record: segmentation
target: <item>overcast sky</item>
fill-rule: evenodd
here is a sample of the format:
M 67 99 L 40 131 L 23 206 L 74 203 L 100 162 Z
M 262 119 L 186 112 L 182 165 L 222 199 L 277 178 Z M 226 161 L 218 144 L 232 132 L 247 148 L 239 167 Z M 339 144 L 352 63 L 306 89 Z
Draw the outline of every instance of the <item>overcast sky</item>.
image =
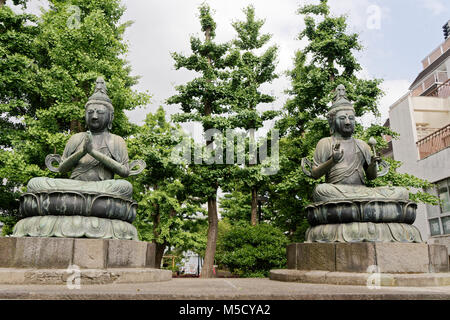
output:
M 381 123 L 387 118 L 389 106 L 406 93 L 409 86 L 421 70 L 421 60 L 444 41 L 442 27 L 450 18 L 447 0 L 329 0 L 334 15 L 347 14 L 350 30 L 360 34 L 360 40 L 366 49 L 356 55 L 363 68 L 361 76 L 368 78 L 384 78 L 382 88 L 387 95 L 380 101 Z M 133 74 L 142 76 L 136 90 L 149 91 L 153 96 L 151 104 L 145 108 L 127 113 L 133 122 L 140 123 L 148 111 L 152 112 L 160 105 L 165 105 L 165 100 L 175 93 L 174 86 L 185 82 L 193 78 L 194 74 L 184 71 L 174 69 L 170 52 L 190 54 L 189 39 L 191 35 L 201 36 L 198 14 L 198 6 L 204 1 L 198 0 L 122 0 L 127 9 L 122 20 L 131 20 L 135 23 L 126 30 L 125 39 L 129 44 L 129 53 L 127 58 L 131 63 Z M 280 79 L 263 88 L 278 97 L 277 101 L 259 109 L 280 109 L 285 101 L 283 91 L 289 87 L 289 82 L 283 75 L 284 71 L 292 68 L 295 51 L 304 47 L 305 43 L 296 39 L 304 25 L 302 16 L 296 14 L 298 7 L 303 4 L 320 1 L 307 0 L 206 0 L 215 12 L 217 41 L 227 41 L 235 38 L 235 32 L 231 25 L 232 20 L 244 20 L 243 8 L 250 4 L 255 5 L 257 17 L 267 20 L 262 30 L 273 35 L 271 43 L 279 47 L 277 72 L 281 75 Z M 46 6 L 46 0 L 32 0 L 30 11 L 41 5 Z M 177 111 L 174 106 L 166 106 L 167 113 L 173 113 Z M 376 120 L 371 117 L 366 117 L 364 123 Z

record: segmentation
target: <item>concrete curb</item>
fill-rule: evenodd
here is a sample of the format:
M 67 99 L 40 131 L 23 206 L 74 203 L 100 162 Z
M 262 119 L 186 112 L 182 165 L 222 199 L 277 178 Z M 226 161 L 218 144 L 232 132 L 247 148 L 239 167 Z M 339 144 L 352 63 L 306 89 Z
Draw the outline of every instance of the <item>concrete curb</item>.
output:
M 72 289 L 65 285 L 0 285 L 0 299 L 43 300 L 234 300 L 348 300 L 422 300 L 426 299 L 435 300 L 450 300 L 450 286 L 444 287 L 381 287 L 375 290 L 364 286 L 314 284 L 274 281 L 265 278 L 227 279 L 179 279 L 175 278 L 170 281 L 147 283 L 133 283 L 129 284 L 121 283 L 88 285 L 81 281 L 81 287 Z

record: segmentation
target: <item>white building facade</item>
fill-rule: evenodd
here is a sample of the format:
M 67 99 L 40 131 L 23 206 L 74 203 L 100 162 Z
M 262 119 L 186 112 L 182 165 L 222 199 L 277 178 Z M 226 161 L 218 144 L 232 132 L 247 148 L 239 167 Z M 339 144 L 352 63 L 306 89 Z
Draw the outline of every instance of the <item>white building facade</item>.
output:
M 424 241 L 447 244 L 450 250 L 450 81 L 450 37 L 422 61 L 423 69 L 412 84 L 409 91 L 389 108 L 389 123 L 392 130 L 400 134 L 399 139 L 392 139 L 392 157 L 404 164 L 397 170 L 402 173 L 407 173 L 435 184 L 434 188 L 425 191 L 436 195 L 442 200 L 442 204 L 436 206 L 419 204 L 415 224 L 421 232 Z

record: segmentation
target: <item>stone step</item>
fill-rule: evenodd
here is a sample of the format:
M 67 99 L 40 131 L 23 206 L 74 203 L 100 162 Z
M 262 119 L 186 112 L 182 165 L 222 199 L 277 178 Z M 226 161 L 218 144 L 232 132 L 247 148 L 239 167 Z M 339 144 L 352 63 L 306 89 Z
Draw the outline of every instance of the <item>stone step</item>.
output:
M 345 285 L 364 286 L 375 289 L 379 287 L 423 287 L 450 286 L 450 273 L 431 273 L 409 274 L 368 273 L 335 272 L 321 271 L 309 271 L 299 270 L 279 269 L 277 270 L 271 270 L 270 275 L 271 280 L 287 282 L 294 282 L 316 284 Z
M 71 288 L 77 289 L 81 285 L 106 284 L 137 283 L 143 283 L 167 281 L 172 280 L 172 272 L 169 270 L 164 270 L 152 268 L 121 268 L 99 269 L 86 269 L 74 268 L 73 266 L 66 269 L 28 269 L 6 268 L 0 268 L 0 284 L 11 285 L 41 284 L 44 285 L 65 285 Z

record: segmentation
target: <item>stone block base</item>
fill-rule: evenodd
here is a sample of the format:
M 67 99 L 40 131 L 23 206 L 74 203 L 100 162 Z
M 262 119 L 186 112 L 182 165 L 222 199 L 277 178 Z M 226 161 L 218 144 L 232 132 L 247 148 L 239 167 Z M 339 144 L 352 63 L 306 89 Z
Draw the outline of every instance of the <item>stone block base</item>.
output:
M 269 278 L 277 281 L 322 284 L 343 285 L 366 286 L 369 288 L 386 287 L 421 287 L 450 286 L 450 273 L 424 273 L 416 274 L 372 273 L 359 273 L 339 272 L 317 271 L 291 270 L 281 269 L 279 270 L 271 270 Z
M 445 273 L 449 272 L 449 263 L 447 247 L 443 245 L 436 245 L 421 243 L 400 243 L 364 242 L 362 243 L 295 243 L 288 246 L 287 251 L 288 269 L 308 271 L 307 270 L 337 272 L 371 273 L 373 272 L 382 273 Z
M 436 244 L 445 245 L 450 255 L 450 235 L 440 235 L 438 236 L 433 236 L 427 240 L 427 243 L 430 244 Z
M 17 237 L 2 237 L 0 240 L 0 268 L 25 268 L 48 269 L 65 269 L 72 265 L 77 266 L 82 269 L 136 268 L 155 268 L 155 245 L 151 243 L 131 240 L 95 239 L 75 238 L 65 238 Z

